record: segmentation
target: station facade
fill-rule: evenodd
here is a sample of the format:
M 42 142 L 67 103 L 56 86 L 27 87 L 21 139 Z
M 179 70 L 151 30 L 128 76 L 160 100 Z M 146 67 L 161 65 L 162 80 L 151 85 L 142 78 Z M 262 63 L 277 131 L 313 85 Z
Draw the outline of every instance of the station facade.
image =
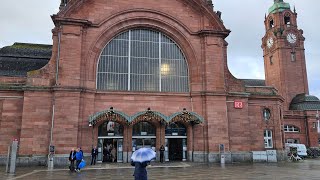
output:
M 98 161 L 110 162 L 107 151 L 111 148 L 116 149 L 116 162 L 129 162 L 132 152 L 141 147 L 149 147 L 155 150 L 159 156 L 160 145 L 165 145 L 165 161 L 219 162 L 221 153 L 225 154 L 227 162 L 252 161 L 252 151 L 276 150 L 278 159 L 282 159 L 285 142 L 302 143 L 310 147 L 318 147 L 318 137 L 316 113 L 320 108 L 320 102 L 317 97 L 309 95 L 304 52 L 304 38 L 297 26 L 295 10 L 291 10 L 289 4 L 279 0 L 275 0 L 265 20 L 266 34 L 262 41 L 266 76 L 266 80 L 237 79 L 229 71 L 227 65 L 227 43 L 224 39 L 231 33 L 224 25 L 220 17 L 221 13 L 214 11 L 211 0 L 189 0 L 135 1 L 90 0 L 78 1 L 61 2 L 60 11 L 51 17 L 54 23 L 52 46 L 17 43 L 11 46 L 0 49 L 0 60 L 7 65 L 2 66 L 0 98 L 1 131 L 0 154 L 4 156 L 13 137 L 19 141 L 19 163 L 24 164 L 46 164 L 50 146 L 54 146 L 54 164 L 64 164 L 71 148 L 81 147 L 88 157 L 93 146 L 98 146 Z M 18 63 L 28 64 L 21 68 Z

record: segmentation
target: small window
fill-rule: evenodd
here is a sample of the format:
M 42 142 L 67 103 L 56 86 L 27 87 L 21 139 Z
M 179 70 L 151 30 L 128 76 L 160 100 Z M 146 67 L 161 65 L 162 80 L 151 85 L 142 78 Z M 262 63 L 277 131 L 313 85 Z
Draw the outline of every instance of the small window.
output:
M 270 61 L 270 65 L 273 65 L 273 56 L 270 56 L 269 61 Z
M 284 131 L 287 132 L 300 132 L 299 128 L 295 126 L 288 125 L 284 125 Z
M 273 147 L 272 132 L 271 130 L 265 130 L 264 133 L 264 140 L 265 148 L 272 148 Z
M 296 61 L 296 56 L 295 52 L 291 52 L 291 61 L 294 62 Z
M 266 108 L 264 108 L 263 111 L 263 119 L 266 121 L 270 120 L 271 114 L 271 113 L 270 109 Z
M 285 25 L 288 27 L 290 27 L 291 23 L 290 18 L 290 16 L 285 16 L 284 19 Z
M 272 18 L 269 22 L 269 27 L 270 29 L 274 27 L 274 22 Z
M 300 143 L 299 139 L 288 139 L 287 138 L 286 143 L 295 144 L 299 144 Z
M 317 128 L 317 123 L 315 122 L 313 122 L 313 127 L 312 125 L 313 128 Z

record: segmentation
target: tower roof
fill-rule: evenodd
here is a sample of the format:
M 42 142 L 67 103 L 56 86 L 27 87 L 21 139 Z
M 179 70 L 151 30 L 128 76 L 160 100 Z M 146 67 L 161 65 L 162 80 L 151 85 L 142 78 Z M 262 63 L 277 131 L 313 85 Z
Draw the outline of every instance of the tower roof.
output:
M 290 10 L 290 4 L 288 3 L 283 2 L 283 0 L 274 0 L 274 2 L 273 6 L 269 8 L 268 12 L 270 13 L 268 14 L 279 12 L 281 12 L 288 9 Z
M 320 110 L 320 100 L 315 96 L 309 95 L 302 93 L 304 94 L 299 94 L 294 97 L 290 104 L 289 110 Z

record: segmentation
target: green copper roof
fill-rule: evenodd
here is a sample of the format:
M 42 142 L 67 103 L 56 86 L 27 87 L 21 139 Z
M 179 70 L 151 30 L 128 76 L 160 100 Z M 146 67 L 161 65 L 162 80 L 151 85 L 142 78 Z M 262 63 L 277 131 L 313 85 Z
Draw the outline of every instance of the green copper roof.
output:
M 290 4 L 288 3 L 283 2 L 283 0 L 275 0 L 273 6 L 269 8 L 268 12 L 270 13 L 268 14 L 279 12 L 281 12 L 288 9 L 290 10 Z

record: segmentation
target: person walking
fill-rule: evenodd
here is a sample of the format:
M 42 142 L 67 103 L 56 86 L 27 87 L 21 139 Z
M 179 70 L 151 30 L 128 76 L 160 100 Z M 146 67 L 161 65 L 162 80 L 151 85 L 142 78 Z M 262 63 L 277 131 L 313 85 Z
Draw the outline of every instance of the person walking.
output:
M 165 149 L 163 145 L 161 145 L 160 150 L 160 162 L 163 163 L 164 161 L 164 153 Z
M 146 166 L 147 166 L 149 162 L 135 162 L 131 161 L 131 165 L 134 166 L 135 166 L 134 175 L 133 173 L 134 179 L 135 180 L 145 180 L 149 179 L 147 177 L 147 173 Z
M 91 165 L 95 165 L 96 163 L 96 158 L 98 154 L 98 151 L 96 146 L 92 148 L 91 155 Z
M 116 160 L 116 150 L 114 146 L 111 151 L 111 162 L 115 162 Z
M 74 162 L 76 159 L 76 152 L 74 148 L 72 148 L 72 150 L 70 152 L 69 158 L 70 164 L 69 168 L 71 172 L 75 171 Z
M 76 169 L 74 169 L 78 172 L 80 172 L 79 164 L 80 164 L 83 158 L 83 152 L 79 149 L 81 148 L 77 148 L 76 157 Z

